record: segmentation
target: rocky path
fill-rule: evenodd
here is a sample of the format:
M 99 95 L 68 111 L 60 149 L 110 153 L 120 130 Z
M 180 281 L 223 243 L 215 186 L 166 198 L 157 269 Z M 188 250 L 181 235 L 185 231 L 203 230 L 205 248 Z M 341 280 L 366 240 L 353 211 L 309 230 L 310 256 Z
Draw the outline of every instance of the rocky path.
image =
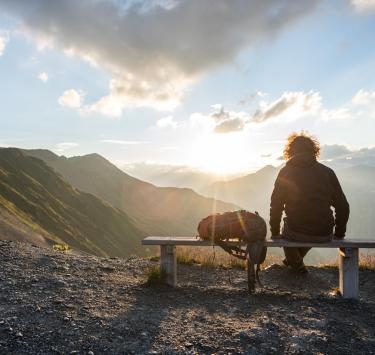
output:
M 297 277 L 284 268 L 274 265 L 261 273 L 265 286 L 250 297 L 246 291 L 245 271 L 241 270 L 179 265 L 180 286 L 175 289 L 145 286 L 145 271 L 156 262 L 137 258 L 123 259 L 107 259 L 71 254 L 64 254 L 26 244 L 0 241 L 0 354 L 235 354 L 239 353 L 254 354 L 306 353 L 317 354 L 375 354 L 375 271 L 361 271 L 360 276 L 361 301 L 344 301 L 334 294 L 337 283 L 337 269 L 311 268 L 307 277 Z

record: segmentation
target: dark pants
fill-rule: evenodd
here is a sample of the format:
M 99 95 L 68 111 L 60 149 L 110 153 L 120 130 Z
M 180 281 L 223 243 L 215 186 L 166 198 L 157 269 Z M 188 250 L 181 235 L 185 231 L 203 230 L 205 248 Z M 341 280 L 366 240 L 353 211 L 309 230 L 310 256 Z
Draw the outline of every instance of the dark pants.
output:
M 304 265 L 303 259 L 311 248 L 307 247 L 292 247 L 294 248 L 285 247 L 284 250 L 285 255 L 286 259 L 288 265 L 294 268 L 298 268 Z
M 328 235 L 318 236 L 308 235 L 293 231 L 288 227 L 286 217 L 284 220 L 284 224 L 282 232 L 283 237 L 288 240 L 298 242 L 312 242 L 323 243 L 328 242 L 332 240 L 333 236 L 332 234 Z M 293 248 L 289 247 L 285 247 L 284 251 L 287 263 L 289 265 L 294 268 L 298 268 L 304 266 L 303 259 L 311 248 L 309 247 L 295 247 Z

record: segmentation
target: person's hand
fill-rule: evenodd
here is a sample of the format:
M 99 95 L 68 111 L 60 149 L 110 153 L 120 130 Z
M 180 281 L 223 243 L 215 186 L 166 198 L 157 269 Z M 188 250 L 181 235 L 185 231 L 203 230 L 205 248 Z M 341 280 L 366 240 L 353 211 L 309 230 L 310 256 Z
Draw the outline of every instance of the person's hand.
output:
M 336 240 L 343 240 L 345 237 L 345 235 L 334 235 L 333 239 Z

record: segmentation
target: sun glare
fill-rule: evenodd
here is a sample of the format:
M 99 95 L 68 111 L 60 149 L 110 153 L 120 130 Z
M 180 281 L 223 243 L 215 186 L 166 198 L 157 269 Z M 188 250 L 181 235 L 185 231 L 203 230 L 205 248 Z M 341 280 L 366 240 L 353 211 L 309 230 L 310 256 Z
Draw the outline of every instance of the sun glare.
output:
M 237 173 L 251 169 L 250 163 L 251 159 L 247 152 L 248 148 L 245 144 L 243 138 L 236 134 L 229 134 L 223 135 L 215 134 L 211 134 L 197 140 L 192 149 L 191 154 L 194 160 L 195 165 L 201 169 L 206 171 L 220 175 L 224 175 Z

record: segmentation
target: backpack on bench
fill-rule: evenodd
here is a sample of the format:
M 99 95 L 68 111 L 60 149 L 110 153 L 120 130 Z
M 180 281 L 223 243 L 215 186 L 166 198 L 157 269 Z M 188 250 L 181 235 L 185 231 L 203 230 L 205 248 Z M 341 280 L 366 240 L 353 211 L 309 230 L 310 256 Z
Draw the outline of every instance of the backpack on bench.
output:
M 213 241 L 231 255 L 247 261 L 248 285 L 249 292 L 252 293 L 255 289 L 255 280 L 260 284 L 259 275 L 260 266 L 264 261 L 266 257 L 267 249 L 264 244 L 267 232 L 266 221 L 256 212 L 254 213 L 244 210 L 239 211 L 220 213 L 208 216 L 201 221 L 198 226 L 198 232 L 201 239 Z M 245 250 L 232 242 L 246 242 L 247 246 Z

